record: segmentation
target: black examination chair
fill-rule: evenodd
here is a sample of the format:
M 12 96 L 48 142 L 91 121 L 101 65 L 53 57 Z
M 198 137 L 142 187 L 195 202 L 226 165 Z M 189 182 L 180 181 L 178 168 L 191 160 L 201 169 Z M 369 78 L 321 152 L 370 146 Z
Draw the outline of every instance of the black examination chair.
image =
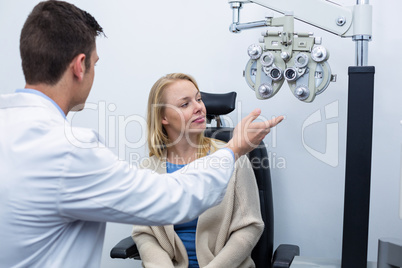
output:
M 289 267 L 295 256 L 299 255 L 299 247 L 295 245 L 280 245 L 273 255 L 274 225 L 273 227 L 274 220 L 272 190 L 268 156 L 266 148 L 262 141 L 259 147 L 250 152 L 248 156 L 252 164 L 256 178 L 259 191 L 260 202 L 262 217 L 265 224 L 265 229 L 259 241 L 252 252 L 252 258 L 255 263 L 257 268 L 276 268 Z M 207 117 L 209 122 L 214 119 L 218 122 L 216 127 L 208 127 L 205 132 L 205 136 L 228 142 L 231 138 L 233 129 L 231 128 L 221 127 L 221 120 L 219 116 L 227 114 L 231 112 L 235 109 L 236 99 L 236 93 L 232 92 L 224 94 L 215 94 L 202 92 L 202 98 L 207 110 Z M 110 254 L 111 258 L 129 258 L 140 259 L 140 255 L 134 242 L 130 236 L 120 241 L 111 251 Z M 257 162 L 252 160 L 258 158 Z

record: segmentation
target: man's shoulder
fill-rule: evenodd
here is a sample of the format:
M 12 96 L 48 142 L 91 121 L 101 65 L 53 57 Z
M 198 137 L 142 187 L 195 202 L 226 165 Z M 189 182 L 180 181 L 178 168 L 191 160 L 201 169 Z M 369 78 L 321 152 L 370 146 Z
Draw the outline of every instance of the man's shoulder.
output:
M 63 126 L 58 126 L 58 132 L 64 132 L 58 134 L 62 134 L 65 141 L 76 147 L 84 149 L 88 149 L 98 147 L 105 147 L 103 137 L 100 136 L 98 132 L 90 128 L 78 127 L 71 126 L 70 124 L 66 124 Z

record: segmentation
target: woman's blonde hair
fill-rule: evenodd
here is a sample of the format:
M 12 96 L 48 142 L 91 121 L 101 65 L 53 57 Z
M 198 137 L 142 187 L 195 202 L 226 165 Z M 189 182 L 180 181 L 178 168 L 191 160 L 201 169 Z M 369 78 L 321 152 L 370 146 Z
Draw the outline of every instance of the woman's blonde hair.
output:
M 157 80 L 152 87 L 148 97 L 147 120 L 148 139 L 149 157 L 154 155 L 162 159 L 164 149 L 168 147 L 171 142 L 168 137 L 167 133 L 162 124 L 162 119 L 165 107 L 164 90 L 173 83 L 179 80 L 186 80 L 191 82 L 197 89 L 199 91 L 198 85 L 195 79 L 189 75 L 181 73 L 171 73 L 164 76 Z M 203 133 L 200 133 L 198 140 L 198 157 L 202 157 L 206 155 L 210 149 L 211 145 L 211 139 L 205 137 Z

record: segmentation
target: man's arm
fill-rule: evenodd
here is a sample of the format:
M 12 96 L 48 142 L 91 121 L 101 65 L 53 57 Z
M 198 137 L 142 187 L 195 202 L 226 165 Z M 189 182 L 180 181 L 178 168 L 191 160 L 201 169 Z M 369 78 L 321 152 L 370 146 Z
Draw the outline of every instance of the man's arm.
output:
M 236 128 L 234 136 L 227 147 L 235 153 L 235 159 L 228 150 L 220 150 L 208 156 L 197 160 L 189 164 L 185 174 L 178 172 L 160 175 L 149 170 L 140 170 L 136 167 L 130 168 L 127 162 L 118 160 L 114 154 L 106 148 L 99 147 L 96 135 L 91 135 L 86 131 L 80 136 L 78 129 L 75 133 L 79 141 L 84 141 L 86 146 L 80 148 L 71 144 L 67 145 L 73 150 L 64 159 L 66 167 L 60 175 L 59 208 L 61 215 L 72 220 L 78 219 L 92 221 L 109 221 L 141 225 L 158 225 L 175 224 L 191 220 L 195 218 L 207 209 L 220 203 L 224 196 L 228 182 L 233 172 L 235 160 L 242 155 L 252 150 L 269 132 L 269 127 L 276 125 L 276 120 L 272 123 L 268 121 L 264 122 L 251 123 L 261 113 L 257 110 L 242 120 Z M 278 118 L 279 122 L 284 118 Z M 93 147 L 89 145 L 94 142 Z
M 192 220 L 207 209 L 220 203 L 224 196 L 228 182 L 233 172 L 235 162 L 231 153 L 227 150 L 220 150 L 215 153 L 190 163 L 185 173 L 179 171 L 169 174 L 159 174 L 150 170 L 141 170 L 136 167 L 130 168 L 126 161 L 118 161 L 116 156 L 109 149 L 96 147 L 89 149 L 76 148 L 65 159 L 67 168 L 61 175 L 58 206 L 62 216 L 73 221 L 78 219 L 87 221 L 114 222 L 142 225 L 160 225 L 175 224 Z

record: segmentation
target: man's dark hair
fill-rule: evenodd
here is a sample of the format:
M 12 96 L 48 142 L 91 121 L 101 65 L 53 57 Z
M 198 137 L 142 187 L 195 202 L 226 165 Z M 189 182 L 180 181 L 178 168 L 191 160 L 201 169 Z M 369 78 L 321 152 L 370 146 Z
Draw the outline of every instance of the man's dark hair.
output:
M 22 29 L 20 39 L 20 51 L 22 62 L 22 66 L 26 83 L 33 84 L 43 83 L 53 85 L 58 82 L 72 60 L 82 52 L 86 55 L 85 65 L 87 70 L 90 68 L 90 56 L 96 45 L 96 37 L 104 31 L 92 15 L 69 3 L 62 1 L 50 0 L 42 2 L 36 5 L 28 17 Z

